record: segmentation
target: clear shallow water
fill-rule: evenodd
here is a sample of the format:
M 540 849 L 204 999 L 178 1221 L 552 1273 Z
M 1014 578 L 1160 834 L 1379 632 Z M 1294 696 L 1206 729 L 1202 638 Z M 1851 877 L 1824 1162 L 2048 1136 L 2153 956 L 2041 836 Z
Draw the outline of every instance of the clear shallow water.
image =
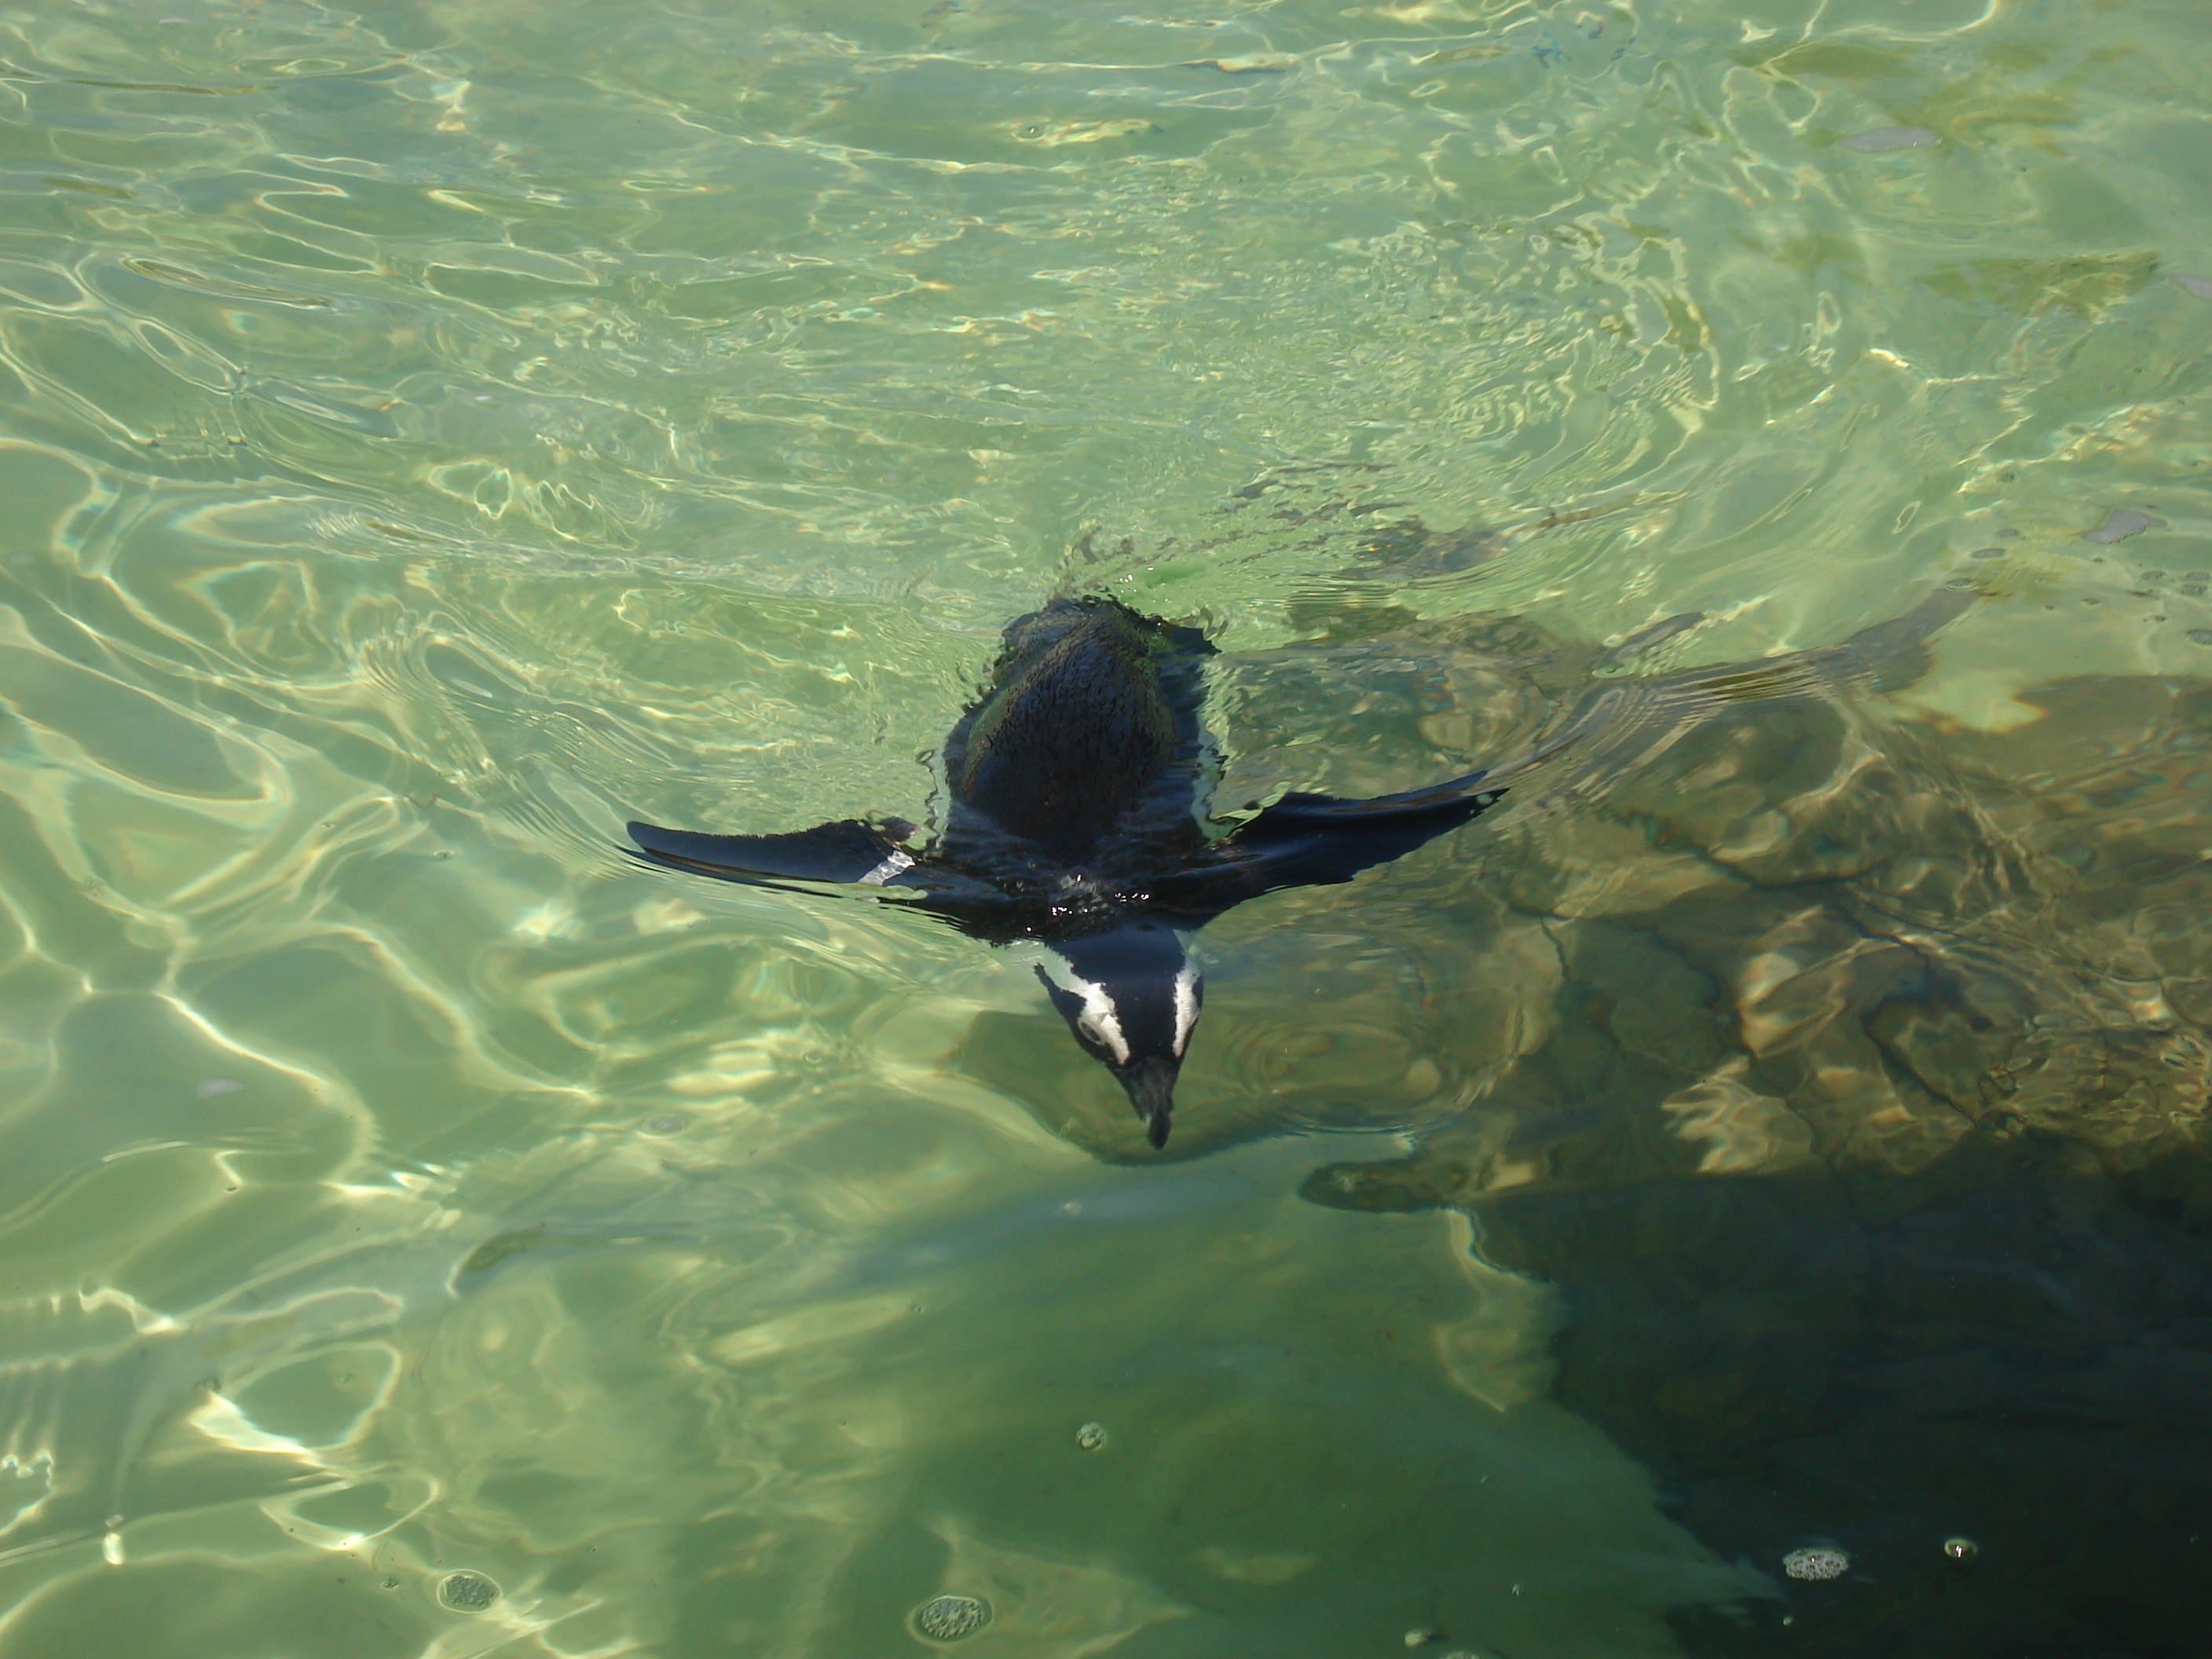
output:
M 0 1652 L 901 1655 L 933 1595 L 986 1600 L 978 1654 L 1389 1653 L 1561 1654 L 2197 1652 L 2207 1459 L 2205 765 L 2212 697 L 2204 391 L 2212 257 L 2201 15 L 2186 5 L 1273 6 L 1152 12 L 974 3 L 830 8 L 43 6 L 7 15 L 0 60 L 0 696 L 5 696 Z M 1284 786 L 1401 788 L 1574 728 L 1586 737 L 1497 815 L 1352 889 L 1278 896 L 1207 931 L 1209 999 L 1163 1160 L 1015 963 L 905 915 L 672 880 L 609 850 L 623 816 L 749 831 L 927 805 L 930 748 L 987 672 L 1001 626 L 1058 589 L 1099 588 L 1214 631 L 1226 800 Z M 1784 1556 L 1832 1543 L 1854 1570 L 1795 1582 Z M 1935 592 L 1962 614 L 1869 636 Z

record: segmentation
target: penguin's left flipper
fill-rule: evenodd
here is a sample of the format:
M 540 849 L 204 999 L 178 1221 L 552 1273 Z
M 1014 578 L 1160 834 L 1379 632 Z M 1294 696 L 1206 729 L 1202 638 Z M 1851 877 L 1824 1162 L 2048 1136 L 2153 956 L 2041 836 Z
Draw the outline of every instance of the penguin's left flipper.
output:
M 895 840 L 895 832 L 911 833 L 912 826 L 896 821 L 879 826 L 847 819 L 793 833 L 763 836 L 713 835 L 672 830 L 635 821 L 626 825 L 641 860 L 734 882 L 760 885 L 797 884 L 849 884 L 879 888 L 898 882 L 918 861 Z
M 1194 915 L 1217 915 L 1246 899 L 1283 888 L 1348 882 L 1361 872 L 1398 858 L 1481 814 L 1503 797 L 1504 787 L 1479 788 L 1485 774 L 1480 772 L 1443 783 L 1385 797 L 1356 799 L 1299 793 L 1287 794 L 1157 886 L 1156 892 L 1169 906 Z

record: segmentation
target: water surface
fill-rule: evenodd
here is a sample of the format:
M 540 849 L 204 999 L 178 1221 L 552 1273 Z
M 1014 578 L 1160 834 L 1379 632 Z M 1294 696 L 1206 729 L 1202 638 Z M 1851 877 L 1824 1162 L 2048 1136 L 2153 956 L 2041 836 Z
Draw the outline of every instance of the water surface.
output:
M 915 1611 L 944 1595 L 986 1603 L 977 1655 L 1838 1656 L 2198 1653 L 2212 1475 L 2206 799 L 2212 744 L 2212 222 L 2202 14 L 2165 0 L 1756 0 L 1751 6 L 1285 1 L 1160 9 L 1018 0 L 321 6 L 280 0 L 19 6 L 0 31 L 0 1655 L 902 1656 L 932 1645 Z M 1013 960 L 896 910 L 678 880 L 612 850 L 623 817 L 746 832 L 929 807 L 928 752 L 988 673 L 1000 629 L 1056 592 L 1103 592 L 1211 633 L 1224 799 L 1401 789 L 1576 735 L 1496 813 L 1359 883 L 1246 905 L 1205 934 L 1209 995 L 1164 1158 Z M 1841 1549 L 1841 1577 L 1790 1577 L 1804 1548 Z

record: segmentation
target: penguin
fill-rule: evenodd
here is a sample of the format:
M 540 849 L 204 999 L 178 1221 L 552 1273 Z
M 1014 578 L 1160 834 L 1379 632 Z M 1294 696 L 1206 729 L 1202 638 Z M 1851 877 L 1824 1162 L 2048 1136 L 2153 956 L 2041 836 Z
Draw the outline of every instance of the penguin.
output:
M 630 855 L 656 866 L 743 884 L 803 890 L 840 890 L 912 905 L 994 946 L 1030 941 L 1042 950 L 1036 972 L 1079 1045 L 1121 1082 L 1155 1150 L 1169 1139 L 1175 1085 L 1200 1014 L 1203 987 L 1188 951 L 1197 930 L 1241 902 L 1283 888 L 1344 883 L 1475 818 L 1504 795 L 1482 770 L 1404 793 L 1361 799 L 1291 792 L 1223 833 L 1208 819 L 1208 750 L 1200 729 L 1203 661 L 1215 652 L 1201 633 L 1134 611 L 1109 597 L 1061 599 L 1010 624 L 988 686 L 954 726 L 941 750 L 948 798 L 939 833 L 917 848 L 918 827 L 902 819 L 842 820 L 778 836 L 712 835 L 629 822 Z

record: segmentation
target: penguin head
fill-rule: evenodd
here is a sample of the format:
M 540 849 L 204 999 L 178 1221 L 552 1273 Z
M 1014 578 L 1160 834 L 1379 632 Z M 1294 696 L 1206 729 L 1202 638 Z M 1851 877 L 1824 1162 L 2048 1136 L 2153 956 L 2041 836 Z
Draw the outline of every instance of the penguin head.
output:
M 1048 945 L 1036 971 L 1080 1045 L 1121 1082 L 1156 1150 L 1164 1146 L 1169 1133 L 1174 1084 L 1200 1010 L 1203 989 L 1180 936 L 1168 927 L 1135 923 Z

